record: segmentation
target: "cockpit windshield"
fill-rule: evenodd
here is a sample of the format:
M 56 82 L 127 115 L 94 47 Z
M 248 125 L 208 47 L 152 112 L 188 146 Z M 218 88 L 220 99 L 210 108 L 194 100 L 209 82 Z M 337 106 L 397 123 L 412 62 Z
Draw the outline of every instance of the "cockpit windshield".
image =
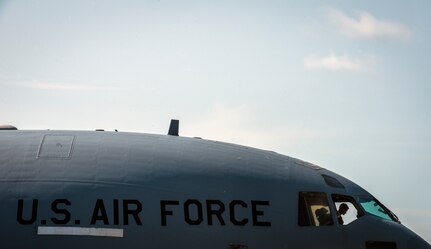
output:
M 392 214 L 390 210 L 389 210 L 380 203 L 375 199 L 371 198 L 366 198 L 360 197 L 359 200 L 360 204 L 367 213 L 381 218 L 384 219 L 388 220 L 399 221 L 398 220 L 395 215 Z

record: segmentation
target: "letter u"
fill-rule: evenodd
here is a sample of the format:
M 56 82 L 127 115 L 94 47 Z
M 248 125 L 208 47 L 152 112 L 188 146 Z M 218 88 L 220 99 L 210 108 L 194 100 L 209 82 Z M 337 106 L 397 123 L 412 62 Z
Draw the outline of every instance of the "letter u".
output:
M 30 225 L 34 223 L 37 219 L 38 200 L 33 198 L 31 212 L 31 217 L 28 219 L 24 219 L 23 216 L 24 205 L 24 201 L 23 199 L 19 199 L 18 203 L 17 216 L 17 221 L 21 224 L 26 225 Z

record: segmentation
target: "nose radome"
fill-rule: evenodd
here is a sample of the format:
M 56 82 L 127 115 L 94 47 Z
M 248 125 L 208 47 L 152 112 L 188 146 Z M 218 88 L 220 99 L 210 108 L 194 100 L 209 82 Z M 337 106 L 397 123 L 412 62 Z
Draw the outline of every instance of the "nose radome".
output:
M 407 243 L 407 248 L 416 249 L 431 249 L 431 245 L 429 244 L 423 239 L 416 235 L 409 239 Z

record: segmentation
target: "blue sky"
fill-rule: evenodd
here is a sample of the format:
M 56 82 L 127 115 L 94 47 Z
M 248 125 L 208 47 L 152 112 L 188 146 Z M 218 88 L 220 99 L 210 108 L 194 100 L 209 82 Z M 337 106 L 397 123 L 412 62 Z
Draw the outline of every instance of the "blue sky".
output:
M 0 1 L 0 123 L 10 123 L 22 129 L 97 129 L 166 133 L 170 118 L 180 118 L 180 134 L 186 136 L 194 136 L 242 144 L 275 151 L 315 163 L 347 177 L 364 187 L 397 213 L 402 222 L 431 242 L 431 201 L 428 184 L 431 174 L 431 74 L 428 63 L 431 56 L 431 2 L 425 1 L 151 1 L 43 1 Z

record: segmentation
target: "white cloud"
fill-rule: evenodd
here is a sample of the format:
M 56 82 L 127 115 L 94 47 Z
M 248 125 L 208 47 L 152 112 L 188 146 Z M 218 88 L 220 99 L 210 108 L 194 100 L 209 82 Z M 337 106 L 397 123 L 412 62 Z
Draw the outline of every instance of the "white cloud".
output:
M 368 12 L 358 12 L 357 18 L 349 16 L 340 11 L 333 9 L 329 9 L 329 17 L 335 24 L 339 26 L 342 32 L 348 35 L 353 37 L 372 38 L 387 38 L 406 39 L 410 37 L 412 32 L 410 31 L 408 27 L 400 23 L 384 20 L 380 20 L 376 18 Z
M 320 57 L 312 55 L 309 56 L 304 59 L 304 67 L 308 69 L 324 69 L 336 71 L 338 70 L 355 71 L 361 71 L 365 69 L 367 63 L 358 59 L 352 59 L 345 55 L 341 56 L 337 56 L 333 54 L 329 54 L 331 55 L 324 57 Z
M 124 88 L 105 86 L 83 85 L 78 84 L 56 83 L 51 83 L 36 82 L 32 83 L 20 84 L 24 86 L 36 89 L 50 90 L 71 91 L 97 91 L 116 90 L 120 90 Z
M 0 85 L 3 84 L 11 86 L 28 88 L 44 90 L 69 91 L 110 91 L 125 90 L 130 88 L 128 87 L 123 87 L 111 86 L 114 85 L 118 85 L 118 83 L 113 82 L 109 82 L 110 85 L 104 84 L 100 82 L 83 82 L 79 83 L 71 82 L 58 82 L 49 80 L 31 79 L 25 79 L 10 77 L 5 76 L 0 74 Z

